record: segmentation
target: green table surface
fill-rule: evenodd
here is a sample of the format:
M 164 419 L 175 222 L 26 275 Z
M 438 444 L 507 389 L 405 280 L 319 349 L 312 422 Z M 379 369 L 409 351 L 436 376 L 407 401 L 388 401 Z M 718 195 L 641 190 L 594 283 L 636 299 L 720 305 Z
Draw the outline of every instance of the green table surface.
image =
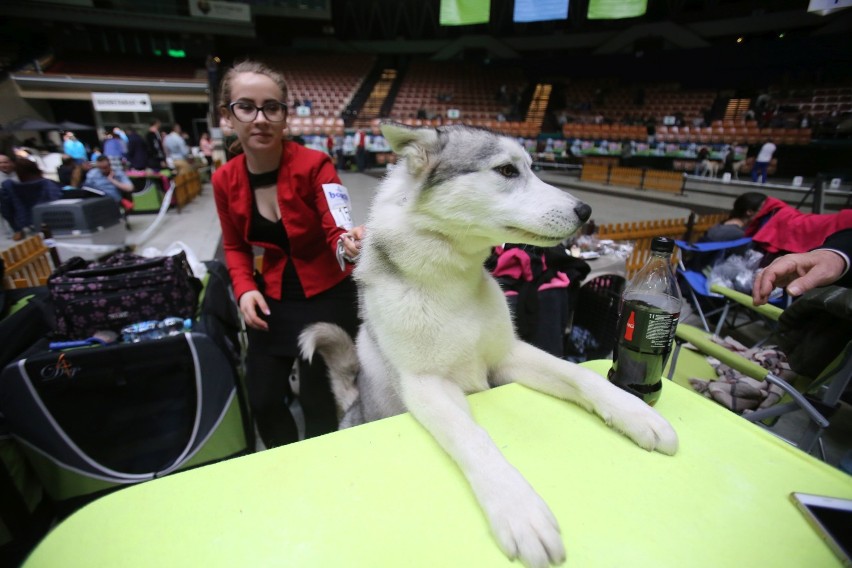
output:
M 367 567 L 475 567 L 520 566 L 507 561 L 490 536 L 488 525 L 462 475 L 426 432 L 407 414 L 268 451 L 178 474 L 124 489 L 86 506 L 55 528 L 29 557 L 26 567 L 276 566 Z M 676 384 L 665 381 L 658 408 L 679 433 L 680 449 L 675 457 L 646 452 L 580 408 L 513 384 L 468 397 L 473 413 L 502 451 L 546 500 L 560 522 L 570 567 L 635 567 L 834 566 L 840 564 L 788 498 L 792 491 L 852 498 L 852 477 L 802 453 L 752 424 Z M 595 362 L 589 366 L 605 373 L 608 362 Z

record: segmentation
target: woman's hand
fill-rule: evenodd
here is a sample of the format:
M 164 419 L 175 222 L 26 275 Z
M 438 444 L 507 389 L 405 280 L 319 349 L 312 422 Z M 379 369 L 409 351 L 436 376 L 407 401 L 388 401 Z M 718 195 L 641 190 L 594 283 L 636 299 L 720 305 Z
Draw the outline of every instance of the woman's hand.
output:
M 258 290 L 253 290 L 243 294 L 239 300 L 239 307 L 246 325 L 254 329 L 268 331 L 268 324 L 261 315 L 268 316 L 270 313 L 268 306 L 262 294 Z
M 360 254 L 361 242 L 365 234 L 365 227 L 361 225 L 353 228 L 342 236 L 344 249 L 347 257 L 355 259 Z

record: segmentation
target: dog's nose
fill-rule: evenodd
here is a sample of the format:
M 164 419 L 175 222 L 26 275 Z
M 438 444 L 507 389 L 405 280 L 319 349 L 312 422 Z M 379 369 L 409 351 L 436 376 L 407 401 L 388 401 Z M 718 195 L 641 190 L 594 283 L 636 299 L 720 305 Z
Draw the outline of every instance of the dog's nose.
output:
M 592 210 L 590 206 L 587 204 L 580 202 L 574 207 L 574 211 L 577 216 L 581 222 L 586 222 L 590 218 Z

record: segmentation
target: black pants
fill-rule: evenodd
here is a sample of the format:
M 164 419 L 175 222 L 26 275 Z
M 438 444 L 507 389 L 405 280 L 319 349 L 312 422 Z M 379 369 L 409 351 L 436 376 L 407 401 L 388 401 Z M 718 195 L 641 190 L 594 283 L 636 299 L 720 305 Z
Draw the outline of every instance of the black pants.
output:
M 267 449 L 298 441 L 298 429 L 288 406 L 294 396 L 288 380 L 295 358 L 270 355 L 249 348 L 246 361 L 247 388 L 250 408 L 262 440 Z M 316 357 L 312 364 L 300 359 L 298 363 L 300 376 L 298 399 L 304 413 L 306 431 L 304 437 L 309 438 L 335 431 L 338 426 L 336 407 L 327 374 L 327 368 L 321 357 Z
M 366 168 L 367 156 L 366 149 L 361 147 L 356 149 L 356 160 L 357 168 L 359 172 L 363 172 Z

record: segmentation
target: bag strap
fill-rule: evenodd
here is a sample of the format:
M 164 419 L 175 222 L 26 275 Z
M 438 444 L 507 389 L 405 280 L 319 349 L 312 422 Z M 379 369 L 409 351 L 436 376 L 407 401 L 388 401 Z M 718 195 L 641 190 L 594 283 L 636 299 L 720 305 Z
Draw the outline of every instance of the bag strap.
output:
M 62 276 L 71 271 L 84 269 L 90 266 L 91 262 L 86 260 L 79 256 L 75 256 L 58 266 L 48 278 L 48 282 L 50 282 L 56 278 Z
M 225 391 L 214 381 L 202 381 L 201 361 L 220 356 L 224 362 L 224 354 L 211 347 L 213 342 L 207 339 L 207 347 L 200 356 L 193 334 L 185 333 L 181 337 L 186 343 L 192 362 L 195 391 L 195 414 L 192 430 L 176 458 L 156 471 L 134 474 L 117 471 L 107 467 L 95 460 L 74 443 L 56 422 L 51 417 L 48 422 L 57 442 L 58 453 L 44 454 L 49 460 L 65 468 L 74 468 L 78 473 L 113 483 L 135 483 L 149 480 L 163 476 L 180 468 L 195 454 L 207 439 L 221 418 L 217 414 L 217 409 L 208 409 L 204 399 L 212 396 L 225 397 L 235 396 L 236 387 L 231 383 Z M 15 365 L 19 373 L 16 380 L 7 383 L 21 395 L 21 403 L 14 410 L 19 413 L 32 412 L 39 406 L 38 397 L 30 386 L 31 380 L 27 370 L 26 359 L 21 359 Z M 25 434 L 23 443 L 29 443 Z

